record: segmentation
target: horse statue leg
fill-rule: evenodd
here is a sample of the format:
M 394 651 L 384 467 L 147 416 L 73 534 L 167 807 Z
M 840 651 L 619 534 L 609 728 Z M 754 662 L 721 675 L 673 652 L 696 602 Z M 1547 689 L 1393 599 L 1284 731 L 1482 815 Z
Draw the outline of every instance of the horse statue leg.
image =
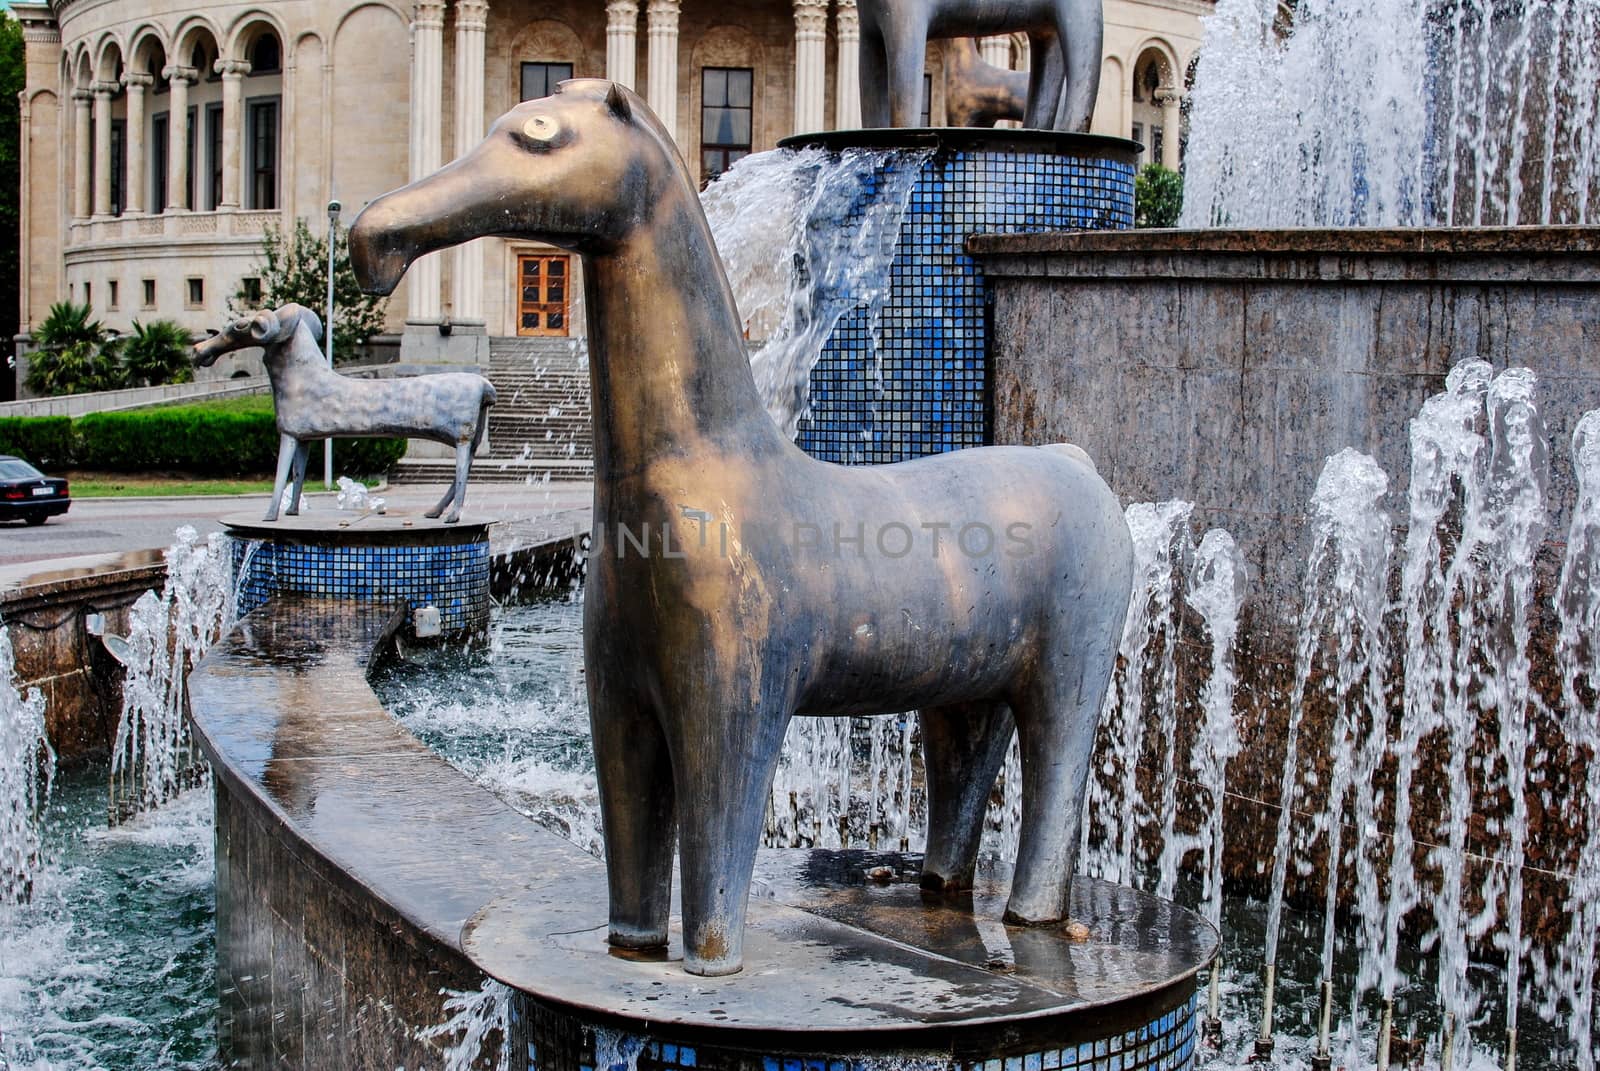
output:
M 1028 97 L 1024 125 L 1030 129 L 1056 130 L 1055 122 L 1060 105 L 1063 86 L 1064 58 L 1059 36 L 1051 29 L 1029 32 L 1030 70 Z
M 453 524 L 458 522 L 464 503 L 466 486 L 470 470 L 474 447 L 471 440 L 456 445 L 454 480 L 451 491 L 452 504 L 450 510 L 444 517 L 444 523 Z
M 263 520 L 269 522 L 277 520 L 284 490 L 288 483 L 297 449 L 296 439 L 289 435 L 280 433 L 280 445 L 277 469 L 272 499 Z
M 923 741 L 928 817 L 928 825 L 921 886 L 931 892 L 971 889 L 990 795 L 1011 740 L 1014 724 L 1009 708 L 1000 700 L 925 708 L 919 712 L 919 725 Z
M 290 500 L 286 513 L 289 517 L 299 515 L 310 447 L 310 441 L 298 442 L 294 455 L 290 486 Z
M 1054 130 L 1086 133 L 1091 127 L 1099 86 L 1104 34 L 1104 18 L 1101 0 L 1056 0 L 1058 29 L 1064 61 L 1064 71 L 1060 105 L 1055 116 Z

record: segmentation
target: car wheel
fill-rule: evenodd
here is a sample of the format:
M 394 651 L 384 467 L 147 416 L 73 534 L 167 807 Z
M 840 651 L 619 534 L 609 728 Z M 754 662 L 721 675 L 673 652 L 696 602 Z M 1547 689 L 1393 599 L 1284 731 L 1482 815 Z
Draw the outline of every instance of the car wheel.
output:
M 29 526 L 36 526 L 44 524 L 48 517 L 42 513 L 30 513 L 24 517 L 25 523 Z

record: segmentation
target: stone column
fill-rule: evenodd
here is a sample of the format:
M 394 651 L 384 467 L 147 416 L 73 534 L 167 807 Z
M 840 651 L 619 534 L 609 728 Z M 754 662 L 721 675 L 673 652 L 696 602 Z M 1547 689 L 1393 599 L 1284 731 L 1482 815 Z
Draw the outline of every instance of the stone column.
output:
M 93 205 L 90 178 L 93 156 L 91 110 L 94 97 L 90 90 L 82 88 L 73 91 L 72 96 L 74 104 L 74 161 L 73 215 L 75 219 L 87 219 L 91 214 Z
M 223 80 L 222 193 L 220 208 L 237 210 L 241 204 L 242 149 L 244 120 L 243 79 L 250 69 L 248 62 L 232 59 L 219 59 L 214 66 Z
M 993 66 L 1006 70 L 1012 69 L 1012 46 L 1010 37 L 1006 35 L 981 38 L 979 45 L 980 54 L 983 60 Z
M 166 209 L 170 212 L 182 211 L 192 207 L 187 202 L 187 188 L 189 181 L 189 156 L 188 103 L 189 89 L 198 80 L 198 70 L 192 67 L 169 65 L 162 71 L 170 84 L 170 102 L 168 137 L 167 202 Z
M 112 169 L 111 164 L 112 128 L 112 100 L 118 86 L 115 82 L 97 81 L 90 87 L 93 94 L 94 140 L 94 186 L 93 216 L 98 217 L 109 217 L 112 212 Z
M 484 132 L 484 104 L 485 40 L 488 6 L 487 0 L 455 0 L 455 89 L 454 146 L 457 159 L 469 151 L 481 140 Z M 481 325 L 483 320 L 484 252 L 481 242 L 472 241 L 455 248 L 452 284 L 452 318 L 456 323 L 471 326 Z
M 146 73 L 129 73 L 124 75 L 123 81 L 127 95 L 125 150 L 127 170 L 125 198 L 125 211 L 129 213 L 142 213 L 146 211 L 146 192 L 149 179 L 146 160 L 146 97 L 148 89 L 154 84 L 153 76 Z
M 852 129 L 861 126 L 859 64 L 859 20 L 855 0 L 837 0 L 835 10 L 836 56 L 835 107 L 834 129 Z
M 630 89 L 634 88 L 637 71 L 637 35 L 639 7 L 636 0 L 609 0 L 606 6 L 607 26 L 606 78 Z
M 677 102 L 678 98 L 678 36 L 680 0 L 649 0 L 647 19 L 648 51 L 647 102 L 676 141 L 678 134 Z
M 793 15 L 795 22 L 795 51 L 793 133 L 807 133 L 823 130 L 825 125 L 826 50 L 827 0 L 793 0 Z
M 444 5 L 442 0 L 422 0 L 414 5 L 412 27 L 412 74 L 409 143 L 409 178 L 414 181 L 426 177 L 439 169 L 442 159 L 442 78 Z M 409 304 L 406 320 L 408 324 L 437 324 L 441 318 L 441 270 L 438 255 L 420 258 L 407 273 Z
M 1163 138 L 1162 165 L 1176 171 L 1181 164 L 1181 112 L 1182 94 L 1176 90 L 1167 90 L 1159 99 L 1163 115 Z

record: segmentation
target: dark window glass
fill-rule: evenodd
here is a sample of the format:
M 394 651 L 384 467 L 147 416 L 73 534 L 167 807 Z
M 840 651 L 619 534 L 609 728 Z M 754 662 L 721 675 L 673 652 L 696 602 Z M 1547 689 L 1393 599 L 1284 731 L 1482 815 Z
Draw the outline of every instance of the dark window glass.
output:
M 261 281 L 259 277 L 247 277 L 242 280 L 242 288 L 247 302 L 254 306 L 260 304 L 262 297 Z
M 925 73 L 923 77 L 921 107 L 919 121 L 920 126 L 926 128 L 931 126 L 931 108 L 932 86 L 931 74 Z
M 198 163 L 197 120 L 197 108 L 191 107 L 186 118 L 187 136 L 186 143 L 187 171 L 183 205 L 187 209 L 191 210 L 197 205 L 196 190 Z
M 250 150 L 250 167 L 251 183 L 249 207 L 258 210 L 269 210 L 278 208 L 279 136 L 279 102 L 277 98 L 252 101 L 248 107 L 247 126 Z
M 523 62 L 521 66 L 520 100 L 524 101 L 546 97 L 554 93 L 558 83 L 573 78 L 573 65 L 569 63 Z
M 111 212 L 116 216 L 123 214 L 126 198 L 126 120 L 113 120 L 111 131 L 110 162 L 111 172 Z
M 1163 158 L 1164 140 L 1164 127 L 1153 125 L 1150 128 L 1151 141 L 1148 163 L 1161 163 Z
M 150 199 L 147 210 L 155 214 L 163 213 L 168 197 L 170 130 L 170 112 L 153 115 L 151 123 L 151 138 L 149 150 L 150 168 Z
M 154 279 L 144 279 L 142 282 L 142 304 L 144 308 L 149 309 L 154 308 L 156 303 L 156 284 Z
M 262 35 L 251 47 L 249 57 L 252 74 L 278 73 L 281 69 L 281 50 L 277 38 L 270 33 Z
M 28 463 L 18 459 L 7 459 L 0 462 L 0 479 L 11 480 L 43 479 L 43 474 Z
M 223 193 L 223 143 L 224 119 L 223 106 L 219 103 L 206 104 L 206 152 L 209 175 L 206 210 L 215 210 L 221 205 Z
M 753 70 L 746 68 L 723 68 L 707 67 L 702 69 L 701 149 L 703 178 L 707 181 L 712 180 L 750 152 L 752 145 L 753 99 Z

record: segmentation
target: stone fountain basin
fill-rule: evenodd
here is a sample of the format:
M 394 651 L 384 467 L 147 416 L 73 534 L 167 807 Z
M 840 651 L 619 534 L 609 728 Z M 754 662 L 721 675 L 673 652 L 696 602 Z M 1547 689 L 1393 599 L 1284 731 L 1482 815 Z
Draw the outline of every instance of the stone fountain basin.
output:
M 1151 1066 L 1188 1066 L 1193 1057 L 1195 977 L 1218 952 L 1217 933 L 1194 913 L 1130 889 L 1084 879 L 1075 887 L 1071 914 L 1083 929 L 1011 927 L 1000 922 L 1008 874 L 985 873 L 970 898 L 924 900 L 915 856 L 858 852 L 767 851 L 759 859 L 741 974 L 718 980 L 683 973 L 678 937 L 664 955 L 615 954 L 605 943 L 606 893 L 604 864 L 503 803 L 422 744 L 388 715 L 366 680 L 403 618 L 399 607 L 280 595 L 247 616 L 207 656 L 189 677 L 196 735 L 214 765 L 217 802 L 217 933 L 224 1051 L 242 1066 L 438 1066 L 443 1047 L 425 1031 L 449 1018 L 446 990 L 474 991 L 489 977 L 510 986 L 514 1050 L 538 1047 L 542 1071 L 592 1063 L 597 1030 L 620 1030 L 652 1047 L 654 1066 L 667 1066 L 662 1045 L 696 1046 L 699 1067 L 744 1066 L 753 1053 L 940 1054 L 940 1063 L 1029 1054 L 1042 1066 L 1100 1066 L 1108 1036 L 1144 1046 Z M 1087 1044 L 1090 1063 L 1062 1064 L 1065 1045 Z

